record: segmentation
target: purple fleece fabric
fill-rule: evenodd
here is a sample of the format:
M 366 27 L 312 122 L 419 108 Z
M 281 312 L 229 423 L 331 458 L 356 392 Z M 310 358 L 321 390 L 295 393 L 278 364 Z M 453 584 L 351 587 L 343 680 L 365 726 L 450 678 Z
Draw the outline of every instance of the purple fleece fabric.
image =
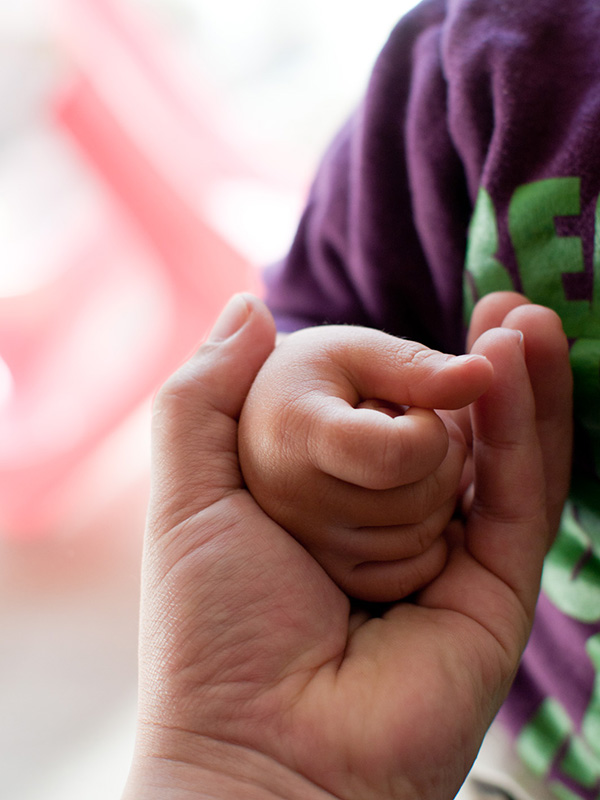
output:
M 534 632 L 513 691 L 501 714 L 524 760 L 563 797 L 600 798 L 600 207 L 600 4 L 595 0 L 535 0 L 426 0 L 399 22 L 375 65 L 364 101 L 331 145 L 315 181 L 288 258 L 267 272 L 268 300 L 282 331 L 322 323 L 350 323 L 375 327 L 450 352 L 462 352 L 470 312 L 479 296 L 498 289 L 514 289 L 559 313 L 572 344 L 577 434 L 573 487 L 555 547 L 548 557 Z

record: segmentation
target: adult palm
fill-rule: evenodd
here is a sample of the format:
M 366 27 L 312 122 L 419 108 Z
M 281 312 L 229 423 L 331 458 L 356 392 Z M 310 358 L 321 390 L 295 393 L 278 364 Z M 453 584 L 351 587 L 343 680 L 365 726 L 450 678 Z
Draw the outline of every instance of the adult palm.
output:
M 569 444 L 570 404 L 567 349 L 562 331 L 552 313 L 532 307 L 519 317 L 527 344 L 529 323 L 546 330 L 543 378 L 535 370 L 535 346 L 525 362 L 519 334 L 507 327 L 486 332 L 473 347 L 494 364 L 493 385 L 472 409 L 474 492 L 466 520 L 449 531 L 450 555 L 445 572 L 416 597 L 374 614 L 356 610 L 305 550 L 261 511 L 244 487 L 237 460 L 237 419 L 254 376 L 274 345 L 274 326 L 266 309 L 255 298 L 237 297 L 220 320 L 210 341 L 165 385 L 155 405 L 153 489 L 145 551 L 141 628 L 139 737 L 126 798 L 341 798 L 348 800 L 391 798 L 452 798 L 463 781 L 486 730 L 508 689 L 531 625 L 543 558 L 551 537 L 546 498 L 547 467 L 543 455 Z M 568 458 L 563 473 L 552 472 L 553 491 L 567 491 Z M 544 427 L 536 422 L 536 403 L 544 409 Z

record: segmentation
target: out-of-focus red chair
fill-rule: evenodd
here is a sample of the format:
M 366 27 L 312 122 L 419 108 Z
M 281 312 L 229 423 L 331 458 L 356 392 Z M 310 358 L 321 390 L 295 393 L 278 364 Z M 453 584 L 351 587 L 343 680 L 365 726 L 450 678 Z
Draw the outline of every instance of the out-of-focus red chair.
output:
M 239 290 L 261 291 L 257 270 L 210 224 L 206 209 L 211 190 L 220 179 L 247 171 L 240 158 L 216 134 L 208 113 L 185 96 L 161 62 L 159 44 L 142 24 L 107 0 L 69 0 L 62 5 L 62 36 L 71 71 L 69 83 L 52 100 L 56 123 L 82 153 L 96 180 L 99 175 L 110 190 L 114 207 L 71 264 L 62 264 L 57 279 L 26 296 L 0 298 L 0 354 L 4 391 L 0 393 L 0 534 L 30 536 L 54 529 L 65 513 L 69 482 L 91 452 L 165 379 L 201 339 L 230 295 Z M 68 502 L 83 503 L 85 498 L 70 498 Z

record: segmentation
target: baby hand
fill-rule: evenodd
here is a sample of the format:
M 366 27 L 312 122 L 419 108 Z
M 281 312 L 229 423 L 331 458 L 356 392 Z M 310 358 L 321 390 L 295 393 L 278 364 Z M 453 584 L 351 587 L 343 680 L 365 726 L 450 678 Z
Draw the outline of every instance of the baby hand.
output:
M 471 403 L 491 384 L 492 366 L 483 356 L 454 357 L 371 329 L 345 326 L 325 326 L 292 333 L 275 350 L 261 370 L 246 400 L 239 425 L 239 459 L 247 486 L 264 511 L 298 539 L 348 595 L 373 602 L 396 601 L 425 586 L 443 570 L 446 557 L 446 543 L 443 534 L 455 510 L 467 450 L 463 434 L 449 414 L 441 416 L 432 409 L 459 409 Z

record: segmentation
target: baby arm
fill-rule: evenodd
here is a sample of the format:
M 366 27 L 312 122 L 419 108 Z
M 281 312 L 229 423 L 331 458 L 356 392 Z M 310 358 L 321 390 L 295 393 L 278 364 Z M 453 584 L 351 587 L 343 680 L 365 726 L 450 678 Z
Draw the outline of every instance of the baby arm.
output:
M 443 534 L 455 510 L 466 453 L 464 437 L 449 415 L 442 417 L 432 409 L 458 409 L 471 403 L 488 388 L 492 375 L 492 365 L 482 356 L 456 358 L 375 330 L 345 326 L 327 326 L 302 330 L 285 338 L 266 362 L 248 395 L 239 424 L 239 457 L 247 486 L 263 509 L 302 543 L 347 594 L 368 601 L 395 601 L 423 587 L 439 574 L 445 564 L 446 544 Z

